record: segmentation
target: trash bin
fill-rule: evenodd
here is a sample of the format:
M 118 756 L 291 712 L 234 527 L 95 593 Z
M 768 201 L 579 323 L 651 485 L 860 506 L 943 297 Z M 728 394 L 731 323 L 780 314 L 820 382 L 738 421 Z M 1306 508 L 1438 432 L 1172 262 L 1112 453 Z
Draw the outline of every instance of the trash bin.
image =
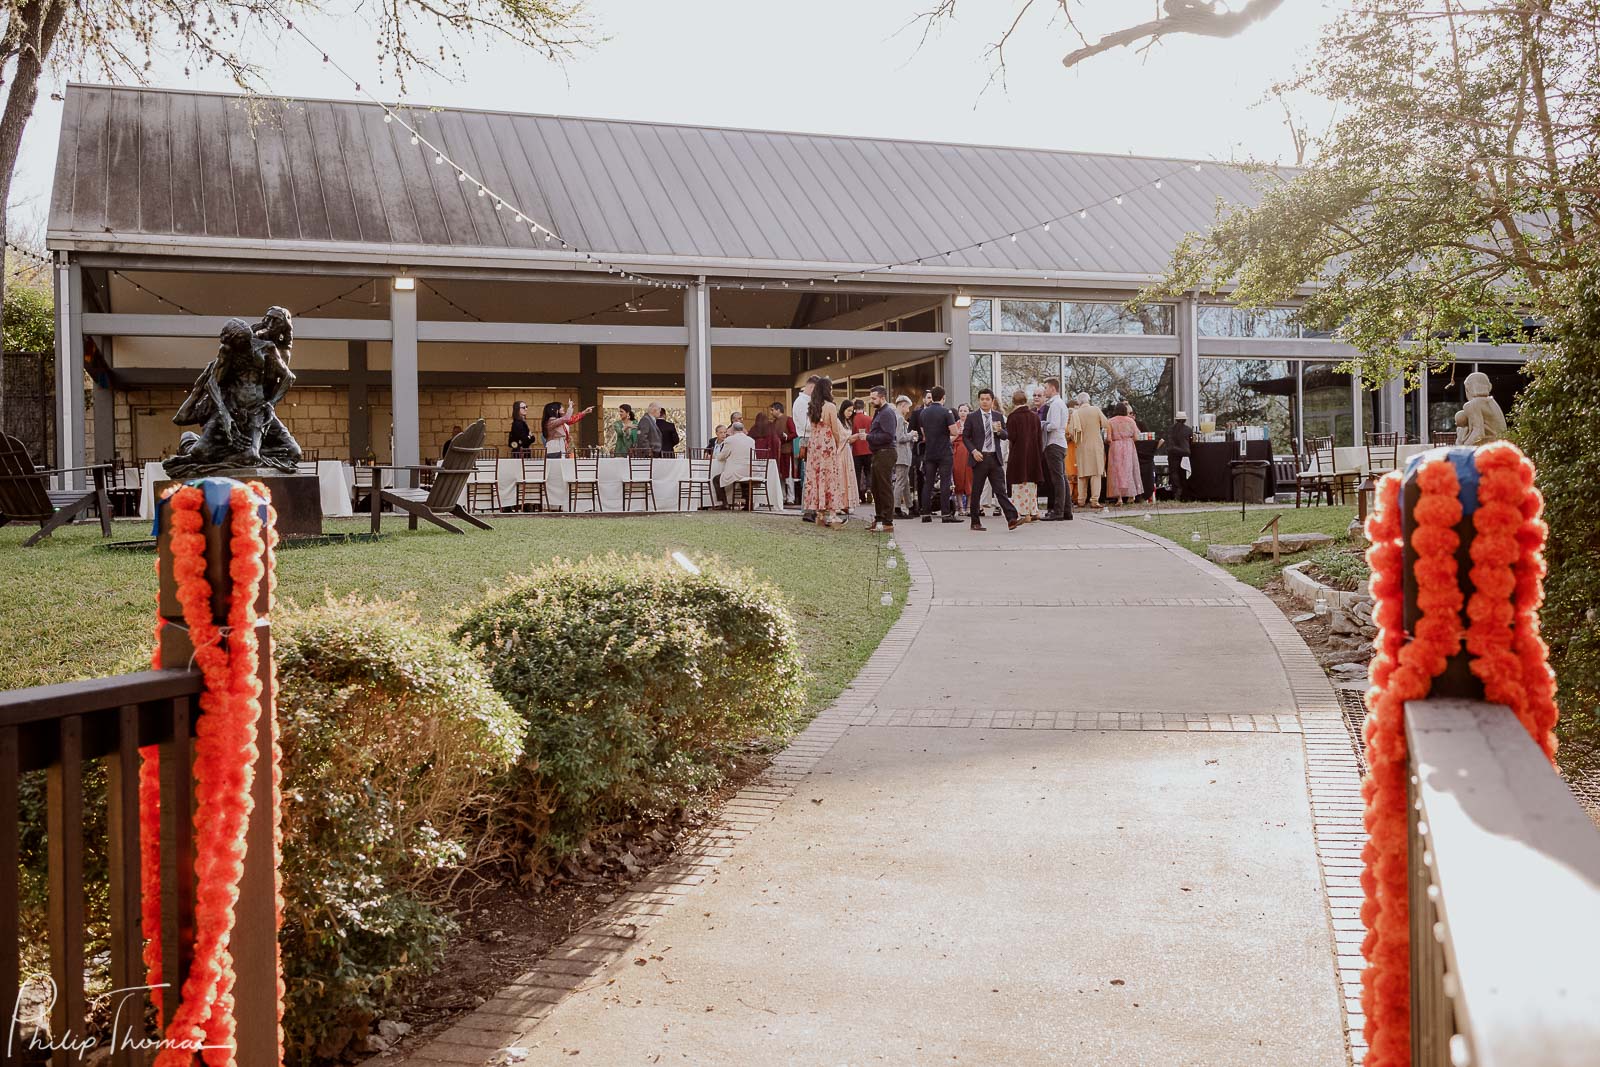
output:
M 1231 500 L 1242 504 L 1247 503 L 1264 503 L 1267 475 L 1271 465 L 1270 461 L 1242 459 L 1229 461 L 1229 467 L 1232 479 Z

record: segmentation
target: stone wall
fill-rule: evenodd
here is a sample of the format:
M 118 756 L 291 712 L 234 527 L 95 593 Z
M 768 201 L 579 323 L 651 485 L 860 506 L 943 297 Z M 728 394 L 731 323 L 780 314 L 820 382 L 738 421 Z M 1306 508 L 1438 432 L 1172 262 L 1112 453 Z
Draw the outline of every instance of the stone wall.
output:
M 114 392 L 115 450 L 120 457 L 148 460 L 170 454 L 184 429 L 171 424 L 170 420 L 189 392 L 187 388 L 161 387 Z M 346 458 L 349 453 L 349 419 L 347 391 L 344 387 L 292 389 L 278 411 L 303 449 L 315 450 L 321 458 Z M 94 456 L 94 421 L 92 404 L 86 417 L 86 455 Z

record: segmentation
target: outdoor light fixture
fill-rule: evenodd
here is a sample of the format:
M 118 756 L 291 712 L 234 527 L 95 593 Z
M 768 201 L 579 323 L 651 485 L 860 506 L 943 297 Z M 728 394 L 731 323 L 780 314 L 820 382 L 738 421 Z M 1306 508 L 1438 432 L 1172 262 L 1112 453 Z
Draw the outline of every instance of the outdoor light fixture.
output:
M 416 284 L 416 278 L 405 276 L 399 276 L 394 279 L 394 289 L 397 291 L 411 291 L 415 290 Z
M 958 290 L 953 301 L 953 306 L 957 308 L 969 308 L 972 303 L 972 298 L 970 294 L 964 290 Z
M 699 575 L 701 572 L 700 568 L 681 551 L 676 551 L 671 554 L 671 559 L 683 570 L 692 575 Z

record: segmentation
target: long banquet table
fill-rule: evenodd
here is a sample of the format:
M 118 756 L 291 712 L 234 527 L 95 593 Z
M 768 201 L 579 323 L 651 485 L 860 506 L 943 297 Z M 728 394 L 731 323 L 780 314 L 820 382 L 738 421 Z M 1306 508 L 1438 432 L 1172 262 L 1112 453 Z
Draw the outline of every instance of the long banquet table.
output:
M 1334 462 L 1335 472 L 1369 474 L 1368 449 L 1364 446 L 1343 446 L 1334 448 Z M 1402 470 L 1409 458 L 1438 446 L 1426 444 L 1406 444 L 1398 446 L 1397 464 Z
M 679 507 L 679 486 L 689 475 L 689 461 L 683 457 L 653 459 L 651 469 L 655 510 L 676 511 Z M 621 512 L 623 500 L 623 484 L 631 474 L 627 457 L 602 457 L 599 462 L 597 471 L 601 509 L 608 512 Z M 546 492 L 549 506 L 565 510 L 569 502 L 568 485 L 576 475 L 576 459 L 547 460 L 546 467 Z M 502 458 L 497 461 L 496 477 L 501 507 L 514 507 L 516 500 L 516 487 L 523 477 L 523 460 L 514 458 Z M 782 508 L 784 499 L 783 488 L 776 461 L 768 459 L 766 480 L 768 501 L 776 508 Z M 576 510 L 582 512 L 595 510 L 585 497 L 576 501 Z M 635 503 L 633 510 L 643 510 L 642 504 Z

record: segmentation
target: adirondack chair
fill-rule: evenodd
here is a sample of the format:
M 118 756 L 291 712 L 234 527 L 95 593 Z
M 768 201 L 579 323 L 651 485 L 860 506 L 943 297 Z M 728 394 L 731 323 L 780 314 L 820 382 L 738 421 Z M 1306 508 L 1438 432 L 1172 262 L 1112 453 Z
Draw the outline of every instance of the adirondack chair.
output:
M 460 534 L 466 532 L 444 517 L 452 516 L 485 530 L 493 528 L 470 513 L 461 502 L 467 483 L 473 477 L 486 430 L 484 421 L 479 419 L 452 440 L 449 450 L 438 467 L 378 466 L 373 467 L 372 510 L 372 533 L 379 533 L 383 504 L 388 503 L 408 513 L 408 529 L 418 529 L 418 519 L 424 519 L 450 532 Z M 429 488 L 382 488 L 382 472 L 387 470 L 398 472 L 429 472 L 434 475 Z
M 97 505 L 103 537 L 111 537 L 111 509 L 106 489 L 108 464 L 50 470 L 36 470 L 26 450 L 18 439 L 0 433 L 0 523 L 37 521 L 42 528 L 23 542 L 25 547 L 33 545 Z M 95 487 L 88 491 L 72 489 L 54 490 L 49 488 L 48 476 L 73 471 L 90 471 Z

